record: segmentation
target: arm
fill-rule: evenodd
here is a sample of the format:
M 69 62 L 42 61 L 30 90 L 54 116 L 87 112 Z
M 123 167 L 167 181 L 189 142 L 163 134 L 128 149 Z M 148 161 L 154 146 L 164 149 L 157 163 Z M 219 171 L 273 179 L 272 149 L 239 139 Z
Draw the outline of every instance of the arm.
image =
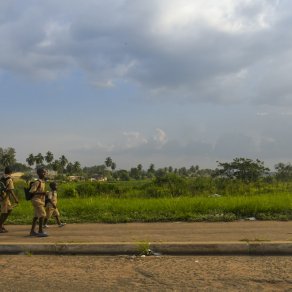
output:
M 48 203 L 52 205 L 54 209 L 56 209 L 56 205 L 53 203 L 52 199 L 53 195 L 52 192 L 50 192 L 46 195 L 46 199 Z
M 14 187 L 13 180 L 10 178 L 8 178 L 6 184 L 7 182 L 6 186 L 6 190 L 7 194 L 9 197 L 12 196 L 15 202 L 18 204 L 18 202 L 19 202 L 17 197 L 14 192 Z
M 52 204 L 54 203 L 50 200 L 52 199 L 48 199 L 48 201 L 53 207 L 55 210 L 57 208 L 55 204 Z
M 17 203 L 18 205 L 19 201 L 13 190 L 7 190 L 8 194 L 12 196 L 15 202 L 16 203 Z

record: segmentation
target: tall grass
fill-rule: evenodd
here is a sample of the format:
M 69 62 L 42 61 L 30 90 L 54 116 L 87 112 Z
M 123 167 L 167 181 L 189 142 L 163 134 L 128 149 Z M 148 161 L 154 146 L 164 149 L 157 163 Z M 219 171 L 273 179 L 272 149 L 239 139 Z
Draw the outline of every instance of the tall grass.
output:
M 61 199 L 59 203 L 59 208 L 61 212 L 61 217 L 68 222 L 105 222 L 109 223 L 128 222 L 178 221 L 229 221 L 243 218 L 252 217 L 259 219 L 269 219 L 292 220 L 292 196 L 287 194 L 277 196 L 268 194 L 266 195 L 244 196 L 229 196 L 217 198 L 212 198 L 204 196 L 190 197 L 162 198 L 152 198 L 148 199 L 142 198 L 125 198 L 97 197 Z M 10 218 L 10 223 L 30 223 L 32 218 L 32 207 L 30 202 L 22 201 L 20 205 L 14 209 L 13 214 Z

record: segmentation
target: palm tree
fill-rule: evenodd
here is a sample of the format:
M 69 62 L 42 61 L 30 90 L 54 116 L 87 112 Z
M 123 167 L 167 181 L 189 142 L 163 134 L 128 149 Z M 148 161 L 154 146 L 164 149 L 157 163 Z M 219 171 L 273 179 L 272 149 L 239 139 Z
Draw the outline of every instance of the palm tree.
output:
M 26 162 L 27 162 L 29 166 L 33 166 L 35 162 L 35 157 L 32 153 L 30 154 L 29 155 L 26 160 Z
M 71 175 L 71 173 L 72 175 L 74 171 L 73 168 L 73 164 L 70 162 L 69 162 L 66 167 L 66 173 Z
M 37 165 L 41 165 L 42 164 L 44 160 L 44 156 L 40 153 L 38 153 L 34 158 Z
M 80 162 L 76 161 L 75 161 L 73 165 L 73 169 L 74 173 L 80 173 L 81 171 L 81 166 Z
M 110 167 L 111 166 L 113 162 L 111 158 L 112 157 L 107 157 L 105 161 L 105 163 L 106 167 Z
M 154 173 L 155 171 L 155 167 L 153 163 L 151 163 L 148 170 L 146 170 L 150 173 Z
M 68 160 L 63 154 L 59 159 L 59 160 L 60 165 L 62 169 L 63 171 L 68 163 Z
M 61 168 L 60 161 L 58 160 L 54 160 L 51 164 L 53 170 L 59 172 L 60 172 L 62 167 Z
M 52 152 L 48 151 L 45 156 L 44 158 L 47 163 L 49 164 L 54 160 L 54 156 Z

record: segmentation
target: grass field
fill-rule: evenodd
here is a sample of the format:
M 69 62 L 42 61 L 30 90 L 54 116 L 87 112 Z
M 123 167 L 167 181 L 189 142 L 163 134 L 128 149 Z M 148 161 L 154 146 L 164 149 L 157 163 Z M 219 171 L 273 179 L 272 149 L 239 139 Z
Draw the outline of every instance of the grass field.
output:
M 230 196 L 217 198 L 202 196 L 191 197 L 161 198 L 127 198 L 123 199 L 119 198 L 103 197 L 71 198 L 60 198 L 58 206 L 63 220 L 69 223 L 86 222 L 105 222 L 109 223 L 128 222 L 180 221 L 229 221 L 254 217 L 261 220 L 292 220 L 292 196 L 287 194 L 277 196 L 268 194 L 266 195 L 242 196 Z M 23 201 L 13 211 L 13 215 L 11 215 L 8 222 L 16 224 L 27 224 L 31 223 L 33 211 L 30 201 Z

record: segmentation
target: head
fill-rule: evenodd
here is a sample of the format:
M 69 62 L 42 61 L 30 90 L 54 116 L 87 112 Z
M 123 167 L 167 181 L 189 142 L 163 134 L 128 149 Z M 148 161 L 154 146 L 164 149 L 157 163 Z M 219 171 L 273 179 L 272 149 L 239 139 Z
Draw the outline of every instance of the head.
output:
M 53 189 L 53 191 L 57 190 L 57 186 L 56 182 L 51 182 L 49 185 L 52 191 Z
M 10 166 L 6 166 L 4 172 L 7 176 L 8 175 L 12 174 L 12 172 L 13 172 L 11 167 Z
M 45 179 L 47 172 L 45 168 L 43 167 L 41 167 L 37 169 L 37 173 L 40 179 Z

